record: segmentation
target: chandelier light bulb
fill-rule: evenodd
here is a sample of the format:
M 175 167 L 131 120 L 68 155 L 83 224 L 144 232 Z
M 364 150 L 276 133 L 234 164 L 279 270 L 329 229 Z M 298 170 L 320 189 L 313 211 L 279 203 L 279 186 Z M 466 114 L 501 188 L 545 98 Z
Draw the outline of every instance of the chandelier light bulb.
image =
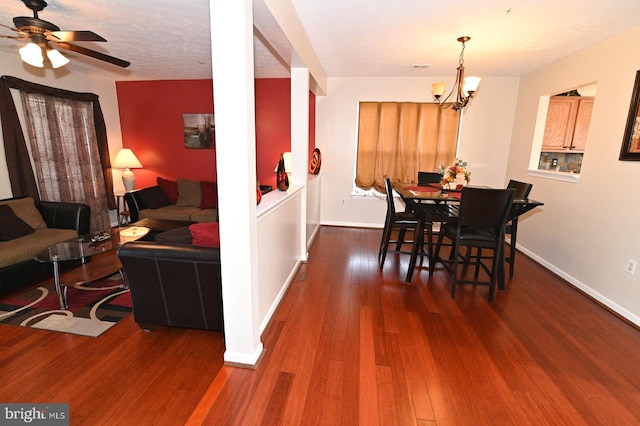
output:
M 481 79 L 480 77 L 472 76 L 465 78 L 463 88 L 464 86 L 464 91 L 466 95 L 472 94 L 477 90 Z
M 445 88 L 445 83 L 434 83 L 430 86 L 432 86 L 432 90 L 433 96 L 437 99 L 438 99 L 444 94 Z

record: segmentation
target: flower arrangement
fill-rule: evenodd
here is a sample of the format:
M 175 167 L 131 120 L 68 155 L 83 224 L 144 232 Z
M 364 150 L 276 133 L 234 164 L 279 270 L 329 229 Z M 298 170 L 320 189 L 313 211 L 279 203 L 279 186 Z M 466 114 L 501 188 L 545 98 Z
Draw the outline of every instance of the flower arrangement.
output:
M 467 168 L 467 163 L 457 158 L 455 164 L 451 166 L 447 166 L 441 165 L 439 172 L 442 175 L 440 183 L 443 189 L 450 190 L 460 190 L 464 187 L 467 186 L 470 181 L 470 173 Z

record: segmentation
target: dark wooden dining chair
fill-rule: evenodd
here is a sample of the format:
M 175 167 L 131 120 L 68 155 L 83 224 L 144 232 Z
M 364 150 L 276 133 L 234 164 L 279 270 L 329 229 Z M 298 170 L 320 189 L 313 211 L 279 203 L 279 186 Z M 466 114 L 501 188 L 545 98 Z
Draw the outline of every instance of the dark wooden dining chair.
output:
M 509 255 L 505 257 L 505 262 L 509 263 L 509 277 L 512 278 L 514 273 L 516 246 L 518 218 L 516 217 L 508 221 L 505 227 L 505 236 L 510 234 Z M 514 180 L 510 180 L 507 186 L 508 189 L 515 189 L 514 198 L 518 198 L 527 199 L 532 189 L 532 184 Z
M 505 236 L 510 235 L 509 253 L 505 256 L 504 261 L 509 264 L 509 277 L 513 278 L 514 271 L 516 248 L 517 236 L 518 216 L 513 217 L 510 211 L 505 228 Z M 531 191 L 533 185 L 529 183 L 526 183 L 514 180 L 510 180 L 507 186 L 507 189 L 515 189 L 514 198 L 526 199 Z M 482 257 L 481 248 L 477 249 L 476 257 Z M 465 261 L 467 262 L 470 255 L 469 252 Z
M 412 252 L 402 251 L 402 244 L 414 244 L 414 240 L 405 241 L 406 230 L 413 230 L 413 238 L 417 238 L 415 231 L 420 228 L 419 219 L 413 211 L 396 212 L 393 197 L 393 189 L 389 178 L 385 175 L 384 179 L 387 198 L 387 211 L 380 246 L 378 258 L 380 269 L 383 269 L 386 257 L 390 244 L 395 244 L 396 248 L 393 252 L 408 254 Z M 391 240 L 391 236 L 394 230 L 398 230 L 398 236 L 396 240 Z
M 443 261 L 452 274 L 451 298 L 455 298 L 457 284 L 471 283 L 489 286 L 489 301 L 493 301 L 498 280 L 498 275 L 504 271 L 501 265 L 504 255 L 504 238 L 505 226 L 514 198 L 515 189 L 493 189 L 464 187 L 462 191 L 459 211 L 456 223 L 446 223 L 442 226 L 435 251 L 435 258 L 440 259 L 439 253 L 445 237 L 451 240 L 453 245 L 448 261 Z M 477 268 L 481 267 L 489 276 L 489 281 L 480 281 L 477 272 L 472 279 L 466 279 L 466 274 L 458 274 L 459 260 L 465 261 L 466 256 L 461 253 L 461 247 L 472 248 L 489 248 L 493 250 L 491 269 L 486 265 L 481 256 L 477 256 L 474 262 Z
M 418 253 L 423 259 L 426 254 L 429 260 L 429 275 L 433 275 L 437 258 L 434 254 L 434 248 L 435 242 L 445 223 L 454 223 L 457 219 L 458 212 L 457 207 L 447 203 L 417 203 L 412 207 L 418 217 L 422 221 L 423 229 L 421 236 L 422 241 L 419 241 L 414 247 L 412 254 L 406 279 L 407 283 L 411 281 Z M 439 224 L 439 228 L 437 232 L 433 230 L 435 224 Z
M 435 172 L 425 172 L 419 171 L 418 174 L 418 186 L 427 186 L 431 183 L 438 183 L 440 182 L 442 177 L 439 173 Z

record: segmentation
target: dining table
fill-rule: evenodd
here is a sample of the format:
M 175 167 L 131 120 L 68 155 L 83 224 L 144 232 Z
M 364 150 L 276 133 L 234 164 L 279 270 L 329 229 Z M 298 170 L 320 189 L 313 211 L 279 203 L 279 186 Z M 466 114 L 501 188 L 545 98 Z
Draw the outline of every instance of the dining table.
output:
M 406 283 L 411 281 L 417 260 L 418 255 L 424 255 L 424 232 L 427 219 L 438 222 L 452 222 L 456 220 L 458 206 L 461 200 L 462 190 L 444 190 L 439 183 L 433 183 L 426 186 L 418 186 L 414 183 L 403 183 L 395 180 L 392 184 L 393 189 L 400 195 L 409 208 L 413 210 L 418 217 L 418 222 L 406 278 Z M 514 198 L 507 218 L 507 222 L 517 218 L 539 206 L 544 206 L 542 202 L 527 198 Z M 429 258 L 429 275 L 433 274 L 437 262 L 443 263 L 441 259 L 436 259 L 433 254 L 431 241 L 429 241 L 429 249 L 426 254 Z M 504 265 L 504 259 L 499 263 L 498 280 L 498 290 L 505 290 Z M 446 209 L 442 208 L 438 210 L 443 212 L 441 220 L 433 214 L 435 205 L 447 205 Z M 486 186 L 475 186 L 473 187 L 490 188 Z

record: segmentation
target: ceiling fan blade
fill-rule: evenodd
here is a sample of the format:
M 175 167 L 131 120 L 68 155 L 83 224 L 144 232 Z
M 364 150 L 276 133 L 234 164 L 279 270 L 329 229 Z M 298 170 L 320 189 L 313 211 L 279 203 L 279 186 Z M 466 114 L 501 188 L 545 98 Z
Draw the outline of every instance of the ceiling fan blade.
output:
M 16 32 L 20 34 L 26 34 L 17 29 L 18 28 L 13 27 L 0 23 L 0 26 L 8 29 L 12 31 Z
M 52 31 L 47 34 L 47 38 L 52 41 L 70 42 L 71 41 L 83 41 L 102 42 L 106 42 L 106 39 L 95 33 L 91 31 L 85 30 L 79 31 Z
M 28 37 L 22 36 L 16 36 L 0 35 L 0 38 L 6 38 L 18 40 L 24 40 Z
M 120 59 L 89 49 L 76 45 L 64 42 L 57 42 L 55 46 L 71 51 L 89 56 L 112 64 L 125 68 L 129 66 L 130 62 Z

